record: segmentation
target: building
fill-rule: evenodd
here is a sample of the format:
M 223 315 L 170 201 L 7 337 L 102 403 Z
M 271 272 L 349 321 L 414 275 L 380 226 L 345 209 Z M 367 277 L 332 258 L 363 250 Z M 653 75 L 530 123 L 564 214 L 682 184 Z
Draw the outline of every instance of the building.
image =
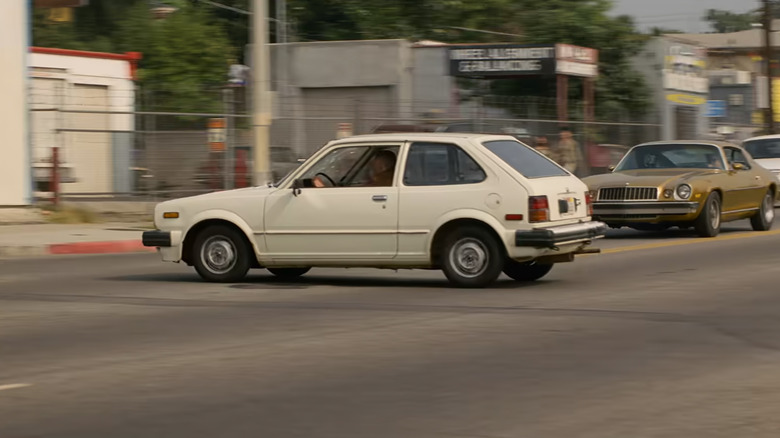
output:
M 661 139 L 666 140 L 696 139 L 705 135 L 709 128 L 706 116 L 707 103 L 709 95 L 709 83 L 706 71 L 706 51 L 703 46 L 664 36 L 652 38 L 632 61 L 634 68 L 644 76 L 646 83 L 651 90 L 653 103 L 657 111 L 657 123 L 661 124 Z
M 33 171 L 33 181 L 37 191 L 48 192 L 52 174 L 53 149 L 58 147 L 61 172 L 61 193 L 95 193 L 128 192 L 132 188 L 132 163 L 135 99 L 135 66 L 141 55 L 137 53 L 117 54 L 33 47 L 29 56 L 30 93 L 28 98 L 30 113 L 31 164 Z

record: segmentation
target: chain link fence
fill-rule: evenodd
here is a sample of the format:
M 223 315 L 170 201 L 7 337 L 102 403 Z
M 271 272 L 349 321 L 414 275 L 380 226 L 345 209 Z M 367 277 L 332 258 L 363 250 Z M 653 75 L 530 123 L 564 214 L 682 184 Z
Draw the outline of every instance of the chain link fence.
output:
M 54 90 L 32 98 L 32 157 L 37 197 L 47 198 L 56 190 L 63 198 L 102 200 L 138 200 L 153 201 L 251 185 L 253 164 L 251 118 L 247 113 L 244 96 L 233 91 L 223 92 L 222 111 L 207 113 L 169 111 L 153 101 L 155 94 L 140 94 L 134 106 L 120 100 L 129 96 L 103 96 L 96 90 L 81 90 L 78 96 L 60 95 Z M 534 147 L 543 136 L 555 148 L 561 126 L 555 115 L 555 101 L 550 99 L 486 97 L 456 104 L 418 101 L 394 102 L 357 99 L 325 99 L 302 102 L 279 101 L 271 128 L 271 168 L 274 178 L 281 178 L 328 141 L 344 133 L 354 135 L 389 132 L 475 132 L 510 134 Z M 606 171 L 632 144 L 660 139 L 660 125 L 621 120 L 584 122 L 581 104 L 571 104 L 568 123 L 581 152 L 577 174 L 581 176 Z M 58 152 L 56 167 L 52 160 L 55 147 Z

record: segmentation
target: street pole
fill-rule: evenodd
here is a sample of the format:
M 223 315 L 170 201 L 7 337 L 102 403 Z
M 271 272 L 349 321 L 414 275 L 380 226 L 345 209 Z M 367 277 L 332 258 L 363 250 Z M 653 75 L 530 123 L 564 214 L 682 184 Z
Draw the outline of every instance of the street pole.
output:
M 271 177 L 270 168 L 270 154 L 269 150 L 271 117 L 270 58 L 268 40 L 268 26 L 267 22 L 268 6 L 268 0 L 252 0 L 252 54 L 251 58 L 252 80 L 252 119 L 254 135 L 253 158 L 254 185 L 263 185 L 270 181 Z
M 774 134 L 775 130 L 774 123 L 774 112 L 773 89 L 772 66 L 771 68 L 772 58 L 772 46 L 771 42 L 772 24 L 772 14 L 770 0 L 763 0 L 763 15 L 764 45 L 765 73 L 767 80 L 768 104 L 765 118 L 768 134 Z

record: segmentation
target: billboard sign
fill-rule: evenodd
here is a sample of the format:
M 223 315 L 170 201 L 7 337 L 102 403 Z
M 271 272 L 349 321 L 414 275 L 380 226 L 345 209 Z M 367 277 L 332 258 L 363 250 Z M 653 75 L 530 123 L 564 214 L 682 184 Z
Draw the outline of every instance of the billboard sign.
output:
M 455 46 L 450 47 L 448 54 L 450 75 L 464 77 L 504 77 L 527 76 L 551 76 L 557 74 L 586 77 L 594 77 L 598 75 L 598 50 L 565 44 L 546 45 L 476 44 Z

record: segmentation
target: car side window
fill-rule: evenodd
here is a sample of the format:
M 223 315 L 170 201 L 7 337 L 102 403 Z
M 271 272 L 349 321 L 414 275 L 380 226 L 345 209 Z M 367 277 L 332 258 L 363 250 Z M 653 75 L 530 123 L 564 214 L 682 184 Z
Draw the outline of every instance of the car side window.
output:
M 395 146 L 384 147 L 370 146 L 360 146 L 356 147 L 342 147 L 331 151 L 309 168 L 302 177 L 304 184 L 315 188 L 334 187 L 385 187 L 392 186 L 399 148 Z
M 481 182 L 486 179 L 486 174 L 476 161 L 458 146 L 450 144 L 417 142 L 410 146 L 405 168 L 403 181 L 406 186 L 419 186 L 472 184 Z
M 741 150 L 734 148 L 726 148 L 726 153 L 730 166 L 736 163 L 741 164 L 747 169 L 751 168 L 750 164 L 747 159 L 745 155 Z

